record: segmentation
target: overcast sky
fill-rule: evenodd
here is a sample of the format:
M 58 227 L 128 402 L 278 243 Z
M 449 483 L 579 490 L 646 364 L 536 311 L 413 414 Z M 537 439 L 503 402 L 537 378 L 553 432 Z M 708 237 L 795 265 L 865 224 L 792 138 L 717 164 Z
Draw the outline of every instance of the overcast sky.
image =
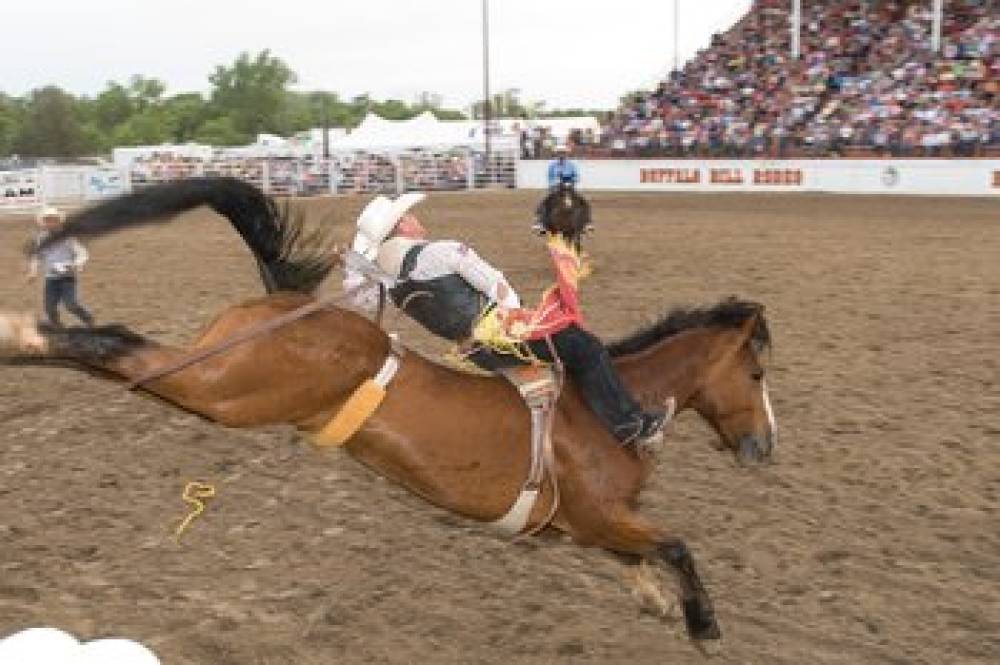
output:
M 446 106 L 464 108 L 482 93 L 482 0 L 232 0 L 3 0 L 0 10 L 0 91 L 16 95 L 53 83 L 75 94 L 95 94 L 110 80 L 124 81 L 136 73 L 164 80 L 170 93 L 209 90 L 207 77 L 215 65 L 231 63 L 242 50 L 254 52 L 269 48 L 299 75 L 295 90 L 332 90 L 347 98 L 367 91 L 375 97 L 413 101 L 422 90 L 442 94 Z M 622 93 L 651 85 L 670 69 L 673 58 L 673 0 L 490 0 L 491 89 L 520 88 L 524 100 L 546 100 L 549 107 L 613 107 Z M 748 9 L 751 0 L 680 0 L 680 50 L 683 60 L 707 44 L 712 33 L 727 28 Z

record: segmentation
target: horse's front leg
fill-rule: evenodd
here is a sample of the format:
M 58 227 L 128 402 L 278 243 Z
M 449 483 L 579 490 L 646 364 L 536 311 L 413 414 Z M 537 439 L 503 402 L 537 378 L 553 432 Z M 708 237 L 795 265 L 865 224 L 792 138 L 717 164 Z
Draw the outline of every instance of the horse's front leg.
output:
M 684 618 L 688 634 L 694 639 L 701 640 L 721 638 L 721 632 L 716 619 L 712 602 L 696 570 L 694 559 L 685 543 L 677 538 L 665 538 L 657 543 L 657 553 L 661 560 L 676 574 L 680 587 Z
M 636 555 L 646 560 L 664 564 L 678 579 L 681 602 L 688 634 L 693 640 L 713 640 L 721 638 L 721 631 L 717 622 L 711 600 L 696 570 L 694 559 L 684 542 L 649 524 L 647 520 L 625 505 L 612 508 L 591 509 L 580 513 L 581 520 L 571 521 L 571 534 L 581 544 L 599 546 L 620 554 Z

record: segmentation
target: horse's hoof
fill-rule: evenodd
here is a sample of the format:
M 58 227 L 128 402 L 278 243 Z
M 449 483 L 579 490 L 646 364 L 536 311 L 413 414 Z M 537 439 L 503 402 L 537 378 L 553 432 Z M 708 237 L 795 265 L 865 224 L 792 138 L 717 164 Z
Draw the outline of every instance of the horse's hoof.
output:
M 684 600 L 683 608 L 686 628 L 690 637 L 695 640 L 716 640 L 721 639 L 721 631 L 713 612 L 696 599 Z
M 724 651 L 724 644 L 722 640 L 709 640 L 696 642 L 695 643 L 696 648 L 705 656 L 712 658 L 717 657 L 722 655 Z
M 698 631 L 693 631 L 690 633 L 692 638 L 699 641 L 704 641 L 708 640 L 715 641 L 721 640 L 722 637 L 721 630 L 717 622 L 713 618 L 708 626 Z

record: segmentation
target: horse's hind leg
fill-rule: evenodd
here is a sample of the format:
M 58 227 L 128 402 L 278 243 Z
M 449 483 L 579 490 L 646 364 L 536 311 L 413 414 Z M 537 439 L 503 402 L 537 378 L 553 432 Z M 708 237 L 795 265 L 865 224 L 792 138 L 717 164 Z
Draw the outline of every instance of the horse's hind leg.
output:
M 29 361 L 34 358 L 49 362 L 69 361 L 73 367 L 83 366 L 115 376 L 126 381 L 136 380 L 152 370 L 184 358 L 185 350 L 158 344 L 120 325 L 110 325 L 91 328 L 58 328 L 34 322 L 30 317 L 0 312 L 0 351 L 19 359 Z M 169 401 L 195 412 L 216 419 L 213 407 L 212 382 L 206 380 L 200 367 L 193 367 L 158 381 L 151 391 Z
M 719 639 L 721 635 L 711 600 L 697 572 L 693 557 L 684 542 L 649 524 L 646 520 L 629 508 L 623 507 L 612 514 L 603 511 L 605 519 L 596 523 L 592 521 L 594 516 L 590 513 L 590 523 L 586 525 L 585 530 L 573 530 L 574 538 L 583 544 L 599 546 L 620 553 L 640 556 L 644 559 L 665 564 L 677 577 L 687 632 L 692 639 L 699 640 Z

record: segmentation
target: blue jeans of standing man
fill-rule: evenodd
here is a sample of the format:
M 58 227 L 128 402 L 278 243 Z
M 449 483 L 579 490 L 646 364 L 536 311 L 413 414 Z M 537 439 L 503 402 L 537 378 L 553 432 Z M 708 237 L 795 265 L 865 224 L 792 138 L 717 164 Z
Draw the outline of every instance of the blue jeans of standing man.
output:
M 78 302 L 78 295 L 77 278 L 72 275 L 46 278 L 44 290 L 44 309 L 49 322 L 55 326 L 61 326 L 58 309 L 61 303 L 75 316 L 87 326 L 92 326 L 94 322 L 93 317 L 88 310 Z

